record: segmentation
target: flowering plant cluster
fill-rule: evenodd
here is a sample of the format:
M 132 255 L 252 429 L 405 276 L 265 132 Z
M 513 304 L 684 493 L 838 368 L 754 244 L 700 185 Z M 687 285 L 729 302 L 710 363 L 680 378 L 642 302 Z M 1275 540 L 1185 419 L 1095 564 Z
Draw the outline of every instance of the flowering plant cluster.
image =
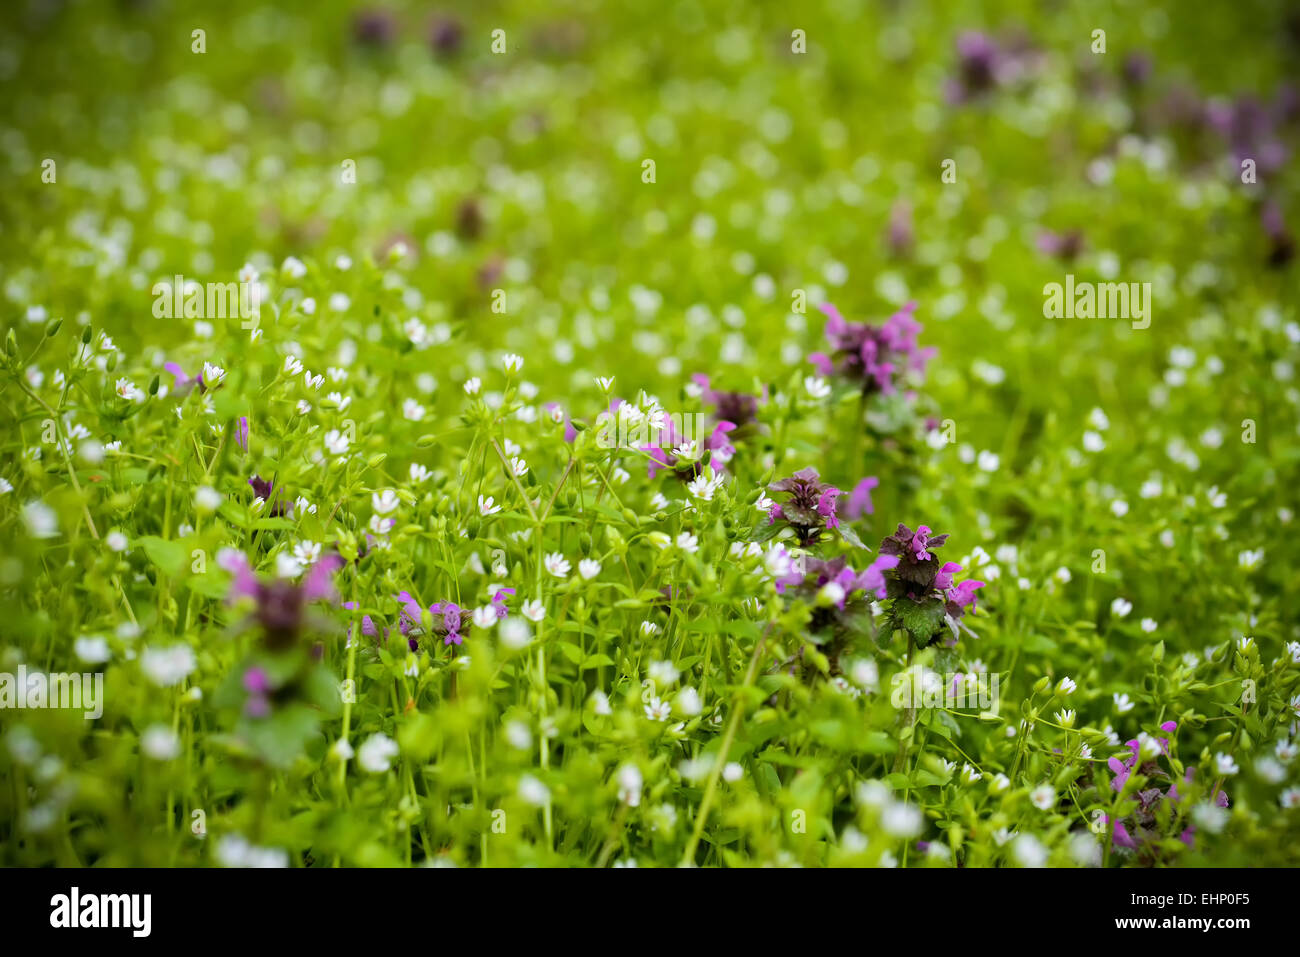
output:
M 1077 27 L 994 1 L 979 33 L 915 5 L 829 4 L 799 12 L 806 49 L 788 51 L 761 8 L 627 6 L 574 19 L 513 2 L 498 9 L 509 42 L 494 52 L 470 17 L 365 12 L 332 20 L 313 7 L 234 0 L 209 11 L 207 57 L 175 48 L 194 28 L 180 11 L 129 4 L 67 16 L 17 16 L 0 49 L 13 115 L 0 123 L 5 171 L 0 391 L 0 866 L 711 866 L 997 867 L 1294 866 L 1300 858 L 1300 639 L 1294 606 L 1300 323 L 1291 287 L 1298 106 L 1281 56 L 1254 56 L 1244 35 L 1284 36 L 1286 23 L 1266 11 L 1186 53 L 1147 15 L 1112 53 L 1080 56 Z M 1120 289 L 1151 284 L 1149 322 L 1044 316 L 1044 288 L 1071 277 Z M 1250 58 L 1252 90 L 1236 90 L 1208 65 Z

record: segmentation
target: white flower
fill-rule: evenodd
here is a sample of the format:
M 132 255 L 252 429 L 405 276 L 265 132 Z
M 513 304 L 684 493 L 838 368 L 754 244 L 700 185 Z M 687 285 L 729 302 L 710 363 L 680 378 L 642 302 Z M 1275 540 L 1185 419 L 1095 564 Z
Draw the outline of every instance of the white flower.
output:
M 474 396 L 479 394 L 481 387 L 481 380 L 477 377 L 472 377 L 464 383 L 463 389 L 465 393 L 470 396 Z
M 164 761 L 174 759 L 179 755 L 181 744 L 179 737 L 167 725 L 155 723 L 149 726 L 141 735 L 140 742 L 141 751 L 153 760 Z
M 1068 568 L 1061 566 L 1054 574 L 1055 580 L 1063 584 L 1070 582 L 1072 577 Z
M 980 470 L 991 473 L 997 471 L 1000 463 L 1000 458 L 996 453 L 986 450 L 979 453 L 977 459 L 977 466 Z
M 193 671 L 197 664 L 195 654 L 189 645 L 180 643 L 162 647 L 146 647 L 140 657 L 140 667 L 150 681 L 161 687 L 169 687 L 180 683 Z
M 1131 711 L 1135 706 L 1128 695 L 1124 693 L 1113 693 L 1113 699 L 1116 710 L 1120 714 L 1125 714 Z
M 1145 633 L 1151 633 L 1158 629 L 1158 623 L 1153 619 L 1149 617 L 1144 617 L 1140 622 L 1140 628 Z
M 1041 810 L 1045 811 L 1049 810 L 1055 806 L 1057 802 L 1057 797 L 1055 792 L 1051 785 L 1045 783 L 1035 788 L 1030 794 L 1030 798 L 1032 803 Z
M 611 715 L 612 711 L 608 697 L 604 691 L 598 689 L 592 693 L 590 700 L 592 703 L 594 713 L 598 715 Z
M 509 459 L 513 475 L 520 477 L 526 475 L 529 469 L 525 460 L 516 456 Z
M 1275 746 L 1275 754 L 1277 758 L 1283 762 L 1288 763 L 1295 758 L 1298 750 L 1295 744 L 1286 740 L 1279 740 Z
M 303 496 L 299 495 L 295 500 L 294 506 L 299 512 L 309 514 L 316 514 L 317 510 L 317 506 L 313 504 Z
M 602 566 L 600 562 L 593 559 L 587 558 L 580 561 L 578 567 L 579 573 L 583 579 L 590 580 L 594 578 L 600 573 Z
M 619 800 L 631 807 L 637 807 L 640 802 L 643 783 L 642 774 L 636 765 L 628 763 L 622 766 L 617 773 Z
M 595 384 L 604 392 L 608 392 L 612 390 L 615 379 L 615 377 L 595 377 Z
M 1291 787 L 1285 790 L 1279 795 L 1279 802 L 1282 807 L 1286 809 L 1293 809 L 1300 806 L 1300 788 Z
M 282 849 L 264 848 L 253 845 L 240 835 L 234 834 L 225 834 L 218 842 L 214 850 L 215 857 L 222 866 L 236 868 L 288 868 L 288 853 Z
M 683 551 L 690 553 L 694 553 L 698 551 L 699 546 L 698 537 L 692 533 L 686 532 L 682 532 L 677 536 L 676 543 L 677 547 Z
M 392 759 L 398 755 L 399 751 L 398 744 L 382 733 L 374 733 L 364 741 L 358 750 L 358 762 L 363 769 L 371 773 L 382 773 L 389 770 Z
M 312 373 L 309 369 L 304 372 L 304 380 L 306 387 L 313 389 L 318 389 L 323 383 L 324 379 L 322 375 Z
M 7 494 L 13 490 L 13 486 L 7 479 L 0 477 L 0 495 Z
M 1110 606 L 1111 613 L 1120 618 L 1126 617 L 1132 610 L 1132 603 L 1121 597 L 1117 597 L 1112 602 Z
M 532 735 L 530 729 L 524 722 L 517 720 L 506 722 L 505 729 L 505 737 L 512 748 L 522 751 L 530 750 L 532 743 Z
M 825 379 L 819 376 L 807 376 L 804 380 L 804 386 L 806 391 L 811 398 L 820 400 L 830 395 L 832 390 L 830 386 Z
M 521 619 L 511 616 L 501 621 L 499 632 L 501 644 L 508 649 L 517 650 L 526 646 L 531 641 L 531 633 L 526 623 Z
M 336 429 L 327 432 L 324 439 L 324 444 L 327 451 L 334 455 L 341 455 L 347 452 L 350 446 L 350 440 L 348 436 Z
M 332 755 L 343 764 L 354 757 L 355 753 L 353 748 L 346 738 L 340 738 L 332 745 L 331 750 Z
M 1077 687 L 1076 684 L 1070 677 L 1066 676 L 1061 678 L 1056 687 L 1057 693 L 1065 695 L 1073 694 Z
M 338 411 L 345 411 L 350 404 L 352 400 L 350 396 L 345 397 L 336 391 L 328 393 L 326 401 L 334 405 Z
M 400 499 L 392 489 L 386 489 L 381 492 L 372 492 L 372 509 L 379 515 L 386 516 L 396 511 L 400 504 Z
M 671 705 L 656 696 L 652 696 L 644 706 L 645 715 L 650 720 L 662 722 L 667 720 L 671 713 Z
M 1111 502 L 1110 511 L 1117 517 L 1124 517 L 1130 509 L 1126 501 L 1120 500 L 1115 500 Z
M 1239 768 L 1232 756 L 1223 752 L 1218 752 L 1215 756 L 1215 762 L 1216 772 L 1222 776 L 1232 776 L 1238 774 Z
M 419 402 L 412 398 L 408 398 L 404 400 L 402 408 L 404 418 L 410 421 L 419 421 L 423 419 L 425 412 L 425 408 Z
M 213 512 L 220 506 L 223 500 L 222 494 L 210 486 L 202 485 L 195 489 L 194 500 L 196 507 L 201 512 Z
M 647 675 L 659 685 L 665 687 L 672 685 L 678 680 L 680 674 L 671 661 L 653 661 L 647 668 Z
M 649 620 L 645 620 L 640 623 L 639 629 L 642 635 L 648 637 L 652 637 L 661 630 L 658 624 Z
M 522 612 L 525 618 L 534 622 L 539 622 L 543 620 L 545 616 L 545 607 L 542 601 L 537 599 L 529 599 L 524 602 L 522 606 Z
M 1217 834 L 1222 831 L 1228 820 L 1229 812 L 1225 809 L 1212 804 L 1202 803 L 1193 808 L 1191 815 L 1194 824 L 1213 834 Z
M 550 799 L 549 789 L 539 780 L 531 775 L 522 775 L 518 784 L 518 796 L 527 803 L 536 807 L 544 807 Z
M 991 780 L 989 787 L 991 793 L 996 794 L 1006 791 L 1010 786 L 1010 780 L 1004 773 L 998 773 Z
M 501 511 L 500 506 L 496 505 L 492 496 L 486 496 L 478 495 L 478 507 L 481 515 L 486 516 L 494 514 Z
M 1109 420 L 1104 411 L 1099 408 L 1093 408 L 1089 415 L 1089 423 L 1099 431 L 1106 431 L 1109 426 Z
M 688 492 L 694 497 L 704 501 L 711 501 L 715 493 L 722 485 L 722 478 L 712 473 L 712 469 L 706 467 L 705 471 L 693 479 L 687 486 Z
M 215 388 L 225 379 L 226 371 L 221 367 L 209 362 L 205 362 L 203 366 L 202 376 L 204 386 L 209 389 Z
M 129 544 L 127 536 L 119 530 L 111 530 L 105 537 L 105 543 L 109 549 L 115 552 L 123 552 L 128 548 Z
M 498 621 L 496 608 L 491 605 L 477 607 L 472 614 L 473 624 L 477 627 L 483 629 L 491 629 Z
M 1240 552 L 1238 556 L 1238 563 L 1240 567 L 1248 571 L 1256 568 L 1262 561 L 1264 557 L 1264 551 L 1262 548 L 1255 550 L 1246 549 Z
M 297 410 L 300 415 L 306 415 L 311 412 L 312 408 L 311 404 L 306 401 L 300 399 L 297 403 Z
M 1027 868 L 1040 868 L 1045 865 L 1048 857 L 1048 851 L 1039 840 L 1032 835 L 1023 834 L 1016 837 L 1012 846 L 1012 854 L 1020 865 Z
M 1255 766 L 1256 772 L 1262 779 L 1271 784 L 1280 784 L 1286 779 L 1286 768 L 1273 757 L 1265 755 L 1257 759 Z
M 316 300 L 311 297 L 305 297 L 300 304 L 300 308 L 303 313 L 307 315 L 314 315 L 317 307 Z
M 98 664 L 108 661 L 111 656 L 111 652 L 107 640 L 99 636 L 83 636 L 75 640 L 74 651 L 79 660 L 89 664 Z
M 677 695 L 676 702 L 678 711 L 690 718 L 699 715 L 703 709 L 702 701 L 697 690 L 692 687 L 686 687 Z
M 920 810 L 913 805 L 896 801 L 892 801 L 883 808 L 880 818 L 881 828 L 889 835 L 899 838 L 911 838 L 920 834 L 923 826 L 924 819 Z
M 1217 486 L 1212 486 L 1207 492 L 1207 499 L 1212 507 L 1217 509 L 1225 507 L 1227 500 L 1226 493 L 1220 492 Z
M 291 354 L 285 356 L 284 366 L 284 370 L 290 377 L 296 377 L 303 369 L 303 363 L 295 356 Z
M 543 562 L 543 566 L 548 573 L 557 578 L 564 578 L 568 576 L 571 566 L 569 562 L 561 553 L 555 552 L 546 555 Z
M 503 356 L 502 363 L 504 370 L 509 374 L 517 373 L 522 369 L 524 362 L 523 358 L 516 354 L 511 353 Z
M 145 393 L 134 385 L 129 378 L 123 377 L 116 380 L 115 386 L 115 390 L 118 396 L 131 401 L 142 401 L 145 397 Z
M 299 279 L 306 275 L 307 269 L 304 263 L 295 257 L 289 255 L 283 262 L 281 268 L 287 277 L 291 279 Z
M 1092 453 L 1101 452 L 1105 447 L 1105 442 L 1102 436 L 1097 432 L 1088 430 L 1083 433 L 1082 440 L 1082 444 L 1085 451 Z
M 319 560 L 321 553 L 321 544 L 308 540 L 299 542 L 293 547 L 293 556 L 300 565 L 306 567 L 314 564 Z
M 276 573 L 278 577 L 287 579 L 296 577 L 304 571 L 303 563 L 291 552 L 281 552 L 276 555 Z
M 350 307 L 351 303 L 350 297 L 346 293 L 337 292 L 332 294 L 329 299 L 329 304 L 331 309 L 336 312 L 345 312 Z

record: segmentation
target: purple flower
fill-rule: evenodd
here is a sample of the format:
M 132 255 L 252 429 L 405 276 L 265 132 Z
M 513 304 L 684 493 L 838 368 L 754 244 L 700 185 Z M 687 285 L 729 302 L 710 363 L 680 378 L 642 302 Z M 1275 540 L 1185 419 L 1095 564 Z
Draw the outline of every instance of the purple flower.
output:
M 241 417 L 238 423 L 236 433 L 236 441 L 243 452 L 247 453 L 248 449 L 249 433 L 249 426 L 247 417 Z
M 824 377 L 838 376 L 859 386 L 864 395 L 876 393 L 891 395 L 897 392 L 897 378 L 906 370 L 923 374 L 926 363 L 938 352 L 933 347 L 920 348 L 916 340 L 922 327 L 912 316 L 916 303 L 910 302 L 879 326 L 847 321 L 831 303 L 823 304 L 820 308 L 828 316 L 824 332 L 831 347 L 830 353 L 817 352 L 809 355 L 808 359 Z
M 879 480 L 875 477 L 865 477 L 857 483 L 850 494 L 846 509 L 847 516 L 854 521 L 864 514 L 873 514 L 874 510 L 870 492 L 879 485 Z
M 660 470 L 669 470 L 680 479 L 688 481 L 701 474 L 706 463 L 718 471 L 725 471 L 723 466 L 734 455 L 735 449 L 727 439 L 727 434 L 737 427 L 730 421 L 717 422 L 710 433 L 703 439 L 701 452 L 708 452 L 707 458 L 703 455 L 691 462 L 679 465 L 680 459 L 671 449 L 680 448 L 682 436 L 678 436 L 673 421 L 669 417 L 658 438 L 659 444 L 641 446 L 640 450 L 648 454 L 648 476 L 653 479 Z
M 252 599 L 255 604 L 253 619 L 262 629 L 267 647 L 276 650 L 283 650 L 295 644 L 305 622 L 305 609 L 310 602 L 320 600 L 337 601 L 338 597 L 333 585 L 333 575 L 345 563 L 339 554 L 326 554 L 308 570 L 300 583 L 278 578 L 258 578 L 244 556 L 240 553 L 226 560 L 223 566 L 235 576 L 227 600 L 232 603 L 244 598 Z
M 242 683 L 248 697 L 245 706 L 245 712 L 248 716 L 258 718 L 267 716 L 270 711 L 270 702 L 268 696 L 270 689 L 270 682 L 264 668 L 253 666 L 244 672 Z
M 886 237 L 887 242 L 893 254 L 898 257 L 906 255 L 910 250 L 914 242 L 914 233 L 911 204 L 899 199 L 894 205 L 891 210 Z
M 1261 220 L 1265 234 L 1269 241 L 1269 252 L 1267 261 L 1271 267 L 1284 267 L 1294 256 L 1294 240 L 1284 221 L 1280 207 L 1273 200 L 1264 204 L 1261 214 Z
M 972 99 L 993 89 L 998 82 L 1003 68 L 1003 57 L 995 41 L 986 33 L 968 30 L 957 37 L 956 44 L 958 59 L 958 75 L 950 87 L 950 97 L 958 102 Z
M 693 382 L 701 388 L 701 401 L 713 406 L 716 420 L 733 423 L 735 428 L 740 429 L 755 421 L 758 412 L 759 400 L 756 396 L 748 393 L 712 389 L 709 376 L 699 373 L 692 376 Z
M 361 45 L 379 47 L 389 46 L 395 37 L 397 24 L 392 14 L 383 10 L 362 10 L 355 15 L 352 22 L 353 39 Z
M 255 499 L 267 502 L 267 511 L 269 515 L 280 517 L 292 517 L 292 506 L 281 493 L 276 490 L 272 481 L 261 479 L 259 475 L 255 475 L 247 481 L 254 491 Z
M 895 533 L 882 541 L 880 553 L 898 558 L 887 577 L 887 596 L 895 602 L 891 610 L 896 625 L 906 628 L 923 647 L 934 642 L 945 620 L 956 639 L 960 621 L 968 608 L 975 609 L 976 593 L 986 583 L 971 579 L 957 584 L 953 581 L 962 568 L 958 563 L 946 562 L 941 566 L 933 551 L 946 543 L 948 534 L 932 535 L 930 527 L 922 525 L 915 531 L 900 523 Z M 907 602 L 916 607 L 904 606 L 899 602 Z
M 460 645 L 463 641 L 462 628 L 468 628 L 467 624 L 463 622 L 462 609 L 452 601 L 431 604 L 428 609 L 433 619 L 433 636 L 442 636 L 444 645 Z M 403 591 L 394 597 L 402 606 L 399 617 L 399 624 L 402 634 L 407 636 L 409 648 L 413 651 L 418 649 L 418 635 L 423 627 L 422 622 L 423 607 L 408 591 Z
M 443 57 L 452 56 L 459 52 L 463 42 L 464 31 L 459 21 L 449 16 L 439 16 L 433 23 L 430 29 L 429 40 L 430 45 L 436 55 Z
M 773 504 L 769 512 L 769 524 L 783 522 L 795 532 L 801 546 L 806 546 L 818 541 L 825 530 L 839 528 L 835 500 L 844 493 L 837 488 L 822 482 L 816 468 L 808 467 L 795 472 L 792 476 L 768 485 L 769 491 L 786 495 L 786 501 Z
M 509 614 L 509 610 L 507 602 L 507 596 L 514 596 L 517 591 L 513 588 L 504 587 L 498 589 L 492 597 L 491 602 L 496 609 L 498 619 L 503 619 Z
M 1083 235 L 1081 231 L 1076 229 L 1060 233 L 1046 230 L 1039 234 L 1036 243 L 1039 250 L 1047 255 L 1052 256 L 1065 262 L 1071 262 L 1079 255 L 1083 247 Z

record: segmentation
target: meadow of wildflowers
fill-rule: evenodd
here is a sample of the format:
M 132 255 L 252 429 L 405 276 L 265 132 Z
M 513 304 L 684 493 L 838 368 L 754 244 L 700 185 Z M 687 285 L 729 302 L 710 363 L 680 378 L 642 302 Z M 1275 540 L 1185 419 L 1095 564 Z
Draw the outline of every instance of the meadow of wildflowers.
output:
M 1294 150 L 1300 138 L 1300 20 L 1279 3 L 877 3 L 474 4 L 27 3 L 0 12 L 0 280 L 4 342 L 0 394 L 0 866 L 1133 867 L 1300 864 L 1300 640 L 1295 514 L 1300 464 Z

